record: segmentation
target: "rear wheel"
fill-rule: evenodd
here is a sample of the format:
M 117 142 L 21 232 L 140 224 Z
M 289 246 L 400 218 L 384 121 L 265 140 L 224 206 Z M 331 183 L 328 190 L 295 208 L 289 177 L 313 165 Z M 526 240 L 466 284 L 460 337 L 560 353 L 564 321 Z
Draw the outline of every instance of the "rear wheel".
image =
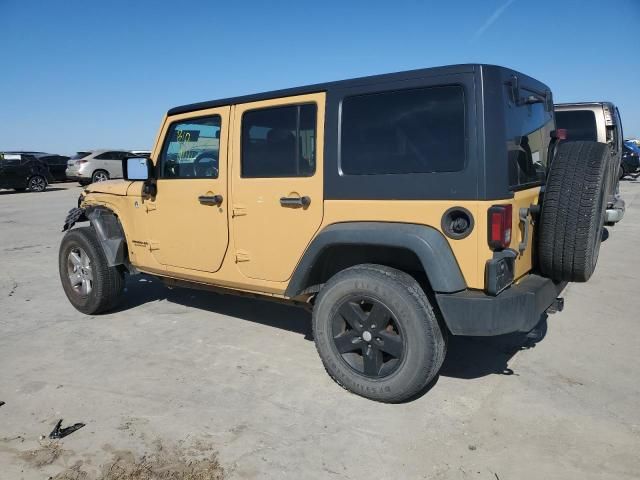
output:
M 103 170 L 95 170 L 97 171 L 93 172 L 92 179 L 92 183 L 95 183 L 109 180 L 109 173 Z
M 583 282 L 588 280 L 594 272 L 598 258 L 605 218 L 607 169 L 609 160 L 607 146 L 601 143 L 581 141 L 561 143 L 552 162 L 542 203 L 541 217 L 538 230 L 538 253 L 541 273 L 557 281 Z
M 414 278 L 403 272 L 384 266 L 367 264 L 349 268 L 332 277 L 320 292 L 313 313 L 313 329 L 317 350 L 329 375 L 340 385 L 358 395 L 382 402 L 401 402 L 417 394 L 435 377 L 443 362 L 446 348 L 442 330 L 424 292 Z
M 113 308 L 117 303 L 124 288 L 124 274 L 116 267 L 110 267 L 95 232 L 92 227 L 84 227 L 71 230 L 63 237 L 59 252 L 59 274 L 64 291 L 72 305 L 78 310 L 86 314 L 94 314 L 103 312 Z
M 46 178 L 40 175 L 33 175 L 29 180 L 28 185 L 28 189 L 33 192 L 41 192 L 45 190 L 47 186 Z

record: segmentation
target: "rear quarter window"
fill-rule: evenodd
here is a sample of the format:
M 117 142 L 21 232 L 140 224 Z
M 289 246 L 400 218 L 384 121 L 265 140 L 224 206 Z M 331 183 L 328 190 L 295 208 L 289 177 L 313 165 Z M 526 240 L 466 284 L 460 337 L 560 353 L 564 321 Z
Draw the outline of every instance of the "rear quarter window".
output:
M 384 92 L 347 97 L 343 100 L 341 110 L 340 167 L 342 175 L 366 175 L 452 172 L 464 170 L 466 159 L 465 103 L 463 86 L 451 85 Z

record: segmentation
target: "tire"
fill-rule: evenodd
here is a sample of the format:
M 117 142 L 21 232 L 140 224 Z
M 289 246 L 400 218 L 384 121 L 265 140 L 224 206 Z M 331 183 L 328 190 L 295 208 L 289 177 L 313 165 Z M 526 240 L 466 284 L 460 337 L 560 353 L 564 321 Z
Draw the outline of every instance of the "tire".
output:
M 46 178 L 40 175 L 34 175 L 28 179 L 28 187 L 29 191 L 36 192 L 42 192 L 46 190 L 47 186 L 47 182 Z
M 72 305 L 81 312 L 90 315 L 105 312 L 115 307 L 121 297 L 125 285 L 124 274 L 116 267 L 110 267 L 99 242 L 93 227 L 83 227 L 70 230 L 63 238 L 59 252 L 59 270 L 60 278 L 64 291 Z M 73 283 L 71 275 L 75 275 Z M 83 282 L 90 278 L 90 282 Z M 78 270 L 74 272 L 76 266 Z
M 95 183 L 103 181 L 106 181 L 110 179 L 108 172 L 104 170 L 97 170 L 93 172 L 91 179 L 91 183 Z
M 621 180 L 625 177 L 626 173 L 622 165 L 620 165 L 618 174 L 619 180 Z
M 541 216 L 538 229 L 538 250 L 539 266 L 542 274 L 556 281 L 586 282 L 595 270 L 599 252 L 605 218 L 607 173 L 609 157 L 606 144 L 582 141 L 561 143 L 552 162 L 542 203 Z
M 340 386 L 358 395 L 381 402 L 396 403 L 410 399 L 426 387 L 438 372 L 444 360 L 446 350 L 445 337 L 427 297 L 416 280 L 404 272 L 381 265 L 363 264 L 343 270 L 330 279 L 319 293 L 313 312 L 313 331 L 317 350 L 327 372 Z M 373 329 L 368 322 L 378 323 Z

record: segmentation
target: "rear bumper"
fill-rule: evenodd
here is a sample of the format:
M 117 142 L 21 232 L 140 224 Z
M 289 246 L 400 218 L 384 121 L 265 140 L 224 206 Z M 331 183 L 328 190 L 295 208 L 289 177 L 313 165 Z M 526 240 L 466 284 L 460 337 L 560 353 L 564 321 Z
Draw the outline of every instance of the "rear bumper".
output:
M 469 290 L 451 294 L 436 294 L 437 300 L 447 326 L 454 335 L 487 336 L 492 336 L 516 332 L 528 332 L 536 326 L 542 314 L 554 301 L 566 285 L 566 282 L 556 283 L 549 279 L 537 275 L 531 274 L 517 284 L 512 286 L 496 296 L 491 296 L 481 291 Z
M 622 198 L 618 197 L 613 205 L 606 209 L 606 223 L 611 224 L 619 222 L 623 218 L 625 211 L 625 203 Z

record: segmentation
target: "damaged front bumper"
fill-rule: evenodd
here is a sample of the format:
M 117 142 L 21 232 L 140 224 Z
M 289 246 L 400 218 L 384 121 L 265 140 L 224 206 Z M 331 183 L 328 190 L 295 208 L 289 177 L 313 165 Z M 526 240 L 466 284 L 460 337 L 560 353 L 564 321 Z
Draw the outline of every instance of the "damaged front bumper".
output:
M 63 226 L 62 233 L 72 228 L 77 222 L 82 221 L 87 221 L 88 219 L 86 216 L 84 208 L 72 208 L 68 213 Z

